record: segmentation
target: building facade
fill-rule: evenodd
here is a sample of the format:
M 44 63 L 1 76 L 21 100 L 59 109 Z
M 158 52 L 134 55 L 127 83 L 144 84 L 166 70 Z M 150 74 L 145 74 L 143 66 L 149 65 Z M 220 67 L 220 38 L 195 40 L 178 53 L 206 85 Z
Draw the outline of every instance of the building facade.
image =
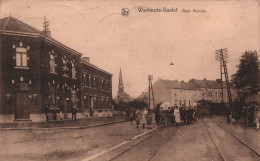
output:
M 82 61 L 82 105 L 84 114 L 88 117 L 97 117 L 112 116 L 113 111 L 112 106 L 112 74 L 109 73 L 101 69 L 94 65 L 89 62 L 89 58 L 84 58 L 83 56 Z
M 0 20 L 0 102 L 0 122 L 10 122 L 22 120 L 41 121 L 45 121 L 46 117 L 45 118 L 46 107 L 53 111 L 57 111 L 57 118 L 63 118 L 61 119 L 71 118 L 72 107 L 76 106 L 78 110 L 77 114 L 78 118 L 83 117 L 84 106 L 82 106 L 82 62 L 81 58 L 82 54 L 64 45 L 52 38 L 49 31 L 40 31 L 12 17 L 7 17 Z M 100 69 L 98 73 L 103 73 Z
M 197 101 L 201 100 L 202 98 L 202 93 L 200 89 L 193 84 L 184 82 L 176 82 L 175 85 L 176 86 L 172 88 L 171 93 L 171 105 L 174 106 L 197 106 Z

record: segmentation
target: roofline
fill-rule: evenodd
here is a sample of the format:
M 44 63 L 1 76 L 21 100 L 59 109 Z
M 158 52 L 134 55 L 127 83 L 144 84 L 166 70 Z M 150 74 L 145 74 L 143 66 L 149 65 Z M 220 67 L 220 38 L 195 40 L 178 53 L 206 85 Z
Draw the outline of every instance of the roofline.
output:
M 174 89 L 187 90 L 195 90 L 200 91 L 200 89 L 188 89 L 176 88 L 171 88 Z
M 62 48 L 67 50 L 73 54 L 78 56 L 82 56 L 83 54 L 78 52 L 63 44 L 57 41 L 55 41 L 41 34 L 32 33 L 24 32 L 15 31 L 5 30 L 0 30 L 0 34 L 12 35 L 27 36 L 35 37 L 39 37 L 43 38 L 54 45 L 62 47 Z
M 93 65 L 89 67 L 91 67 L 95 69 L 105 73 L 111 76 L 112 76 L 114 75 L 110 73 L 94 65 L 93 64 L 86 61 L 82 59 L 81 60 L 82 64 L 84 64 L 88 66 L 89 66 L 89 64 Z M 83 72 L 83 71 L 82 70 L 82 72 Z

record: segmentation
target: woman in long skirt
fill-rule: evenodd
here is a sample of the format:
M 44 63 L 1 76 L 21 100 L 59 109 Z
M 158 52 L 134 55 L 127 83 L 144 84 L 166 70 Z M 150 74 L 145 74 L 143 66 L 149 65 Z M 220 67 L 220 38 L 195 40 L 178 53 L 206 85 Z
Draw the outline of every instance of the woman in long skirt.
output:
M 138 111 L 136 111 L 136 128 L 139 128 L 140 120 L 140 112 Z
M 174 113 L 175 121 L 177 125 L 181 123 L 180 114 L 180 112 L 178 107 L 178 105 L 174 111 Z

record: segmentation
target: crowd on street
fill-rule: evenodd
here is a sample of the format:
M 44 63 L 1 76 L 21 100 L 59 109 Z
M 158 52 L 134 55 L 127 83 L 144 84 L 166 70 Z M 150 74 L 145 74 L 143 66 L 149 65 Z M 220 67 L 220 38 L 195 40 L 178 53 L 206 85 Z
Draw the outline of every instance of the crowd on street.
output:
M 232 117 L 232 123 L 236 124 L 237 123 L 241 123 L 243 122 L 249 126 L 255 126 L 257 130 L 258 128 L 259 130 L 260 116 L 260 107 L 255 102 L 251 102 L 251 103 L 244 104 L 243 106 L 239 108 L 239 106 L 235 106 L 231 113 Z
M 166 110 L 161 107 L 158 104 L 155 109 L 153 111 L 149 109 L 145 108 L 137 110 L 131 110 L 127 109 L 126 112 L 126 121 L 130 121 L 132 126 L 134 120 L 136 124 L 136 128 L 139 128 L 140 125 L 143 128 L 147 127 L 146 126 L 147 124 L 148 128 L 149 128 L 154 118 L 158 127 L 175 126 L 185 125 L 189 125 L 193 123 L 191 122 L 196 122 L 196 111 L 193 107 L 189 106 L 190 107 L 185 106 L 185 105 L 181 107 L 176 106 L 170 107 Z

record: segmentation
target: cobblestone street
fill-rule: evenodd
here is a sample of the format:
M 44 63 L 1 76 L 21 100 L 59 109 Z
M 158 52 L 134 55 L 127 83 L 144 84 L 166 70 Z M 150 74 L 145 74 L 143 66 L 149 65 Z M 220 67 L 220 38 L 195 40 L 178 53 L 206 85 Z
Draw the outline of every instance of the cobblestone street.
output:
M 214 117 L 211 119 L 207 118 L 201 119 L 189 126 L 166 127 L 153 130 L 140 128 L 136 129 L 136 125 L 130 125 L 130 122 L 126 122 L 85 129 L 64 129 L 42 130 L 1 130 L 0 135 L 1 135 L 0 142 L 2 143 L 0 147 L 0 160 L 56 160 L 130 160 L 177 160 L 222 160 L 218 147 L 227 160 L 258 160 L 259 156 L 243 145 L 233 137 L 220 128 L 217 124 L 219 124 L 235 135 L 243 140 L 252 147 L 259 153 L 260 149 L 259 144 L 260 132 L 251 127 L 246 127 L 241 124 L 234 125 L 225 123 L 225 117 Z M 207 127 L 217 144 L 218 148 L 207 131 Z M 151 128 L 153 129 L 157 126 L 153 124 Z M 235 158 L 231 155 L 236 153 Z M 146 133 L 145 135 L 139 135 Z

